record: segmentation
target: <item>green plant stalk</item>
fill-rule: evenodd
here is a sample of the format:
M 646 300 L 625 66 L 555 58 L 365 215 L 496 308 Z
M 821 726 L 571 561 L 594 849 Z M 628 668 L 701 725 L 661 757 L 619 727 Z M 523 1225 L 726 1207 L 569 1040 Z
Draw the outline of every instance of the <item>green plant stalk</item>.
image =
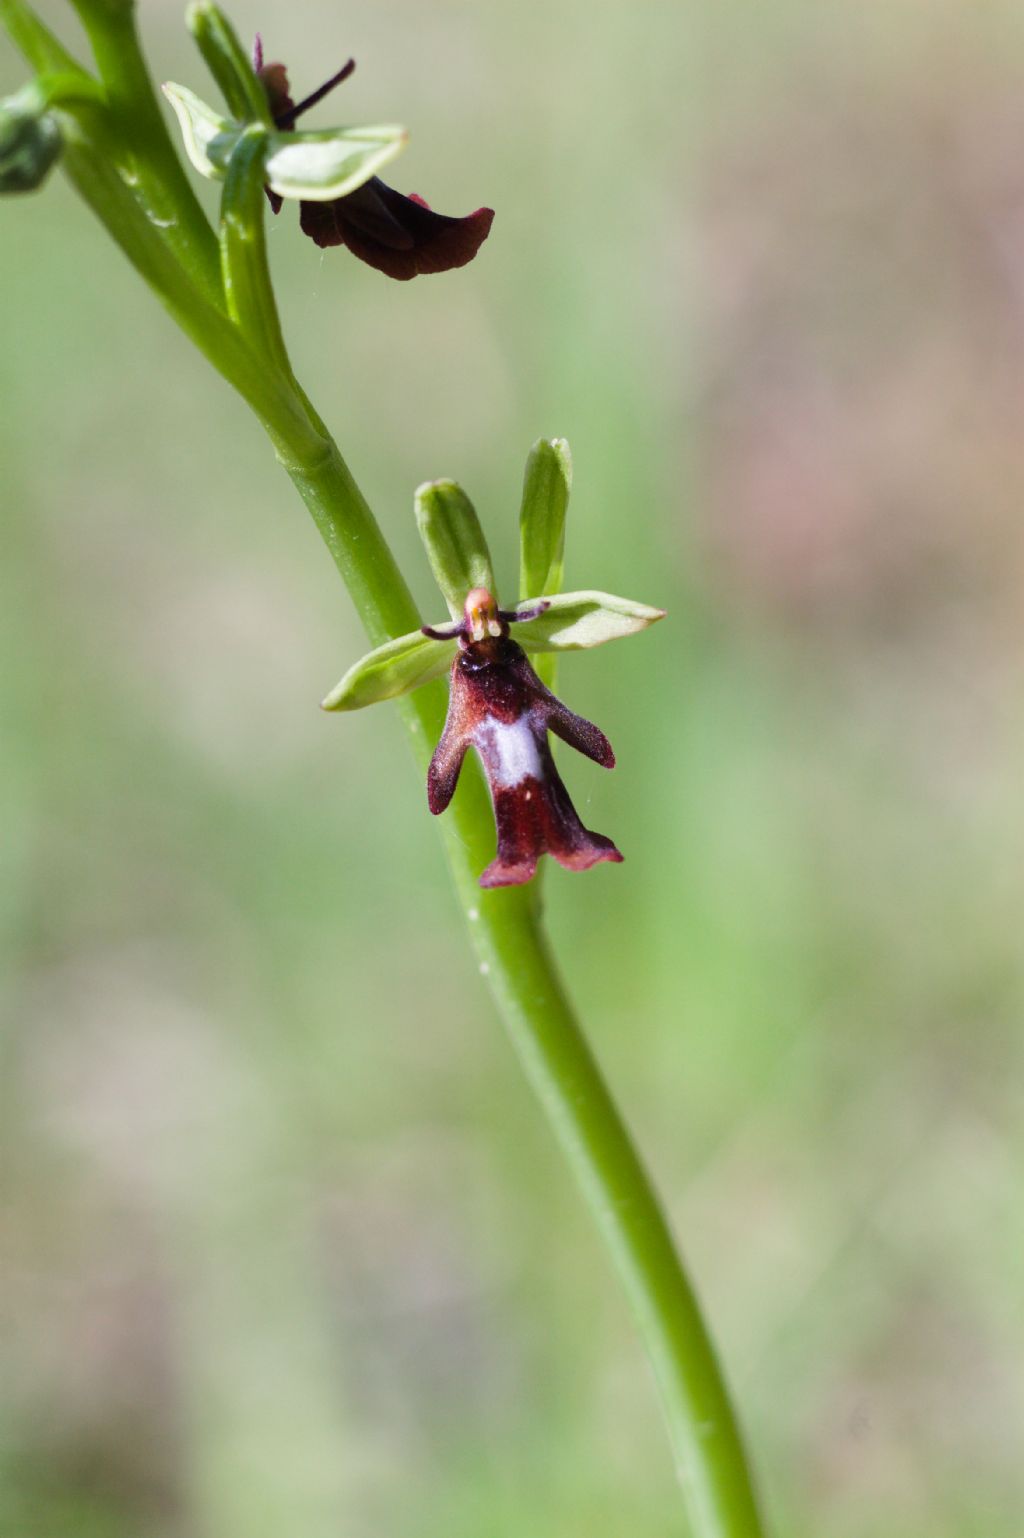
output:
M 134 0 L 71 0 L 89 38 L 116 130 L 128 153 L 122 159 L 120 170 L 138 189 L 139 196 L 150 217 L 164 232 L 164 237 L 208 301 L 216 303 L 220 292 L 218 252 L 215 238 L 169 136 L 144 57 L 135 24 Z
M 549 949 L 531 888 L 482 891 L 476 877 L 492 852 L 493 824 L 483 776 L 468 765 L 450 811 L 441 825 L 449 865 L 479 961 L 530 1083 L 537 1093 L 625 1284 L 659 1383 L 677 1469 L 696 1538 L 761 1538 L 763 1529 L 735 1417 L 706 1329 L 651 1183 L 574 1016 Z M 221 249 L 237 288 L 226 297 L 212 230 L 196 231 L 195 202 L 163 127 L 134 32 L 130 5 L 118 0 L 76 0 L 99 60 L 104 83 L 119 99 L 110 130 L 123 146 L 143 147 L 144 174 L 134 184 L 110 165 L 108 126 L 96 112 L 68 116 L 67 170 L 77 189 L 192 340 L 256 412 L 323 537 L 374 645 L 418 627 L 420 617 L 393 555 L 333 440 L 292 376 L 280 336 L 266 259 L 261 203 L 255 225 L 224 220 Z M 23 0 L 0 0 L 0 18 L 37 68 L 77 67 L 38 23 Z M 425 768 L 444 719 L 444 690 L 439 681 L 398 702 L 418 761 Z
M 272 373 L 260 366 L 251 345 L 223 310 L 208 302 L 196 289 L 150 219 L 126 191 L 120 177 L 102 154 L 97 153 L 90 139 L 80 135 L 77 126 L 66 133 L 64 167 L 75 188 L 158 296 L 186 335 L 250 405 L 271 436 L 283 458 L 291 451 L 284 445 L 300 444 L 304 453 L 326 454 L 328 446 L 300 400 Z

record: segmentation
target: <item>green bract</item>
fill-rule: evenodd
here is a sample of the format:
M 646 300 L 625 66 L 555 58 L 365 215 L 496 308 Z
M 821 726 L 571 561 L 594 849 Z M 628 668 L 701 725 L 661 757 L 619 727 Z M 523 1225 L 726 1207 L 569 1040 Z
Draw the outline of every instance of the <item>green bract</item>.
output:
M 665 616 L 661 609 L 598 591 L 556 592 L 562 576 L 565 519 L 571 480 L 571 458 L 566 441 L 555 439 L 535 443 L 527 461 L 521 516 L 521 598 L 515 609 L 499 611 L 505 636 L 511 625 L 514 639 L 530 654 L 547 654 L 586 649 L 639 632 Z M 483 590 L 489 601 L 496 591 L 491 556 L 477 514 L 465 492 L 451 479 L 424 483 L 415 494 L 415 516 L 433 573 L 453 620 L 426 627 L 429 633 L 410 633 L 380 646 L 356 663 L 322 702 L 326 711 L 350 710 L 399 696 L 436 678 L 448 669 L 465 639 L 476 597 L 467 610 L 467 595 Z
M 271 190 L 283 197 L 326 202 L 348 195 L 370 179 L 403 149 L 407 136 L 405 129 L 395 124 L 359 128 L 341 128 L 311 132 L 266 131 L 264 177 Z M 247 125 L 236 119 L 224 118 L 187 88 L 168 81 L 162 88 L 179 119 L 188 156 L 197 170 L 207 179 L 224 180 L 230 159 Z

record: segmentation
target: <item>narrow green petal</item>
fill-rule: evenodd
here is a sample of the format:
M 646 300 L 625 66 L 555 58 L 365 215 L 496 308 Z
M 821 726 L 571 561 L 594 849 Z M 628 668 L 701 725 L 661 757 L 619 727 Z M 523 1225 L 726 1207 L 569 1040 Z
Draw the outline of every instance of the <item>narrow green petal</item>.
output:
M 665 616 L 666 611 L 595 590 L 556 594 L 548 600 L 548 609 L 539 617 L 513 626 L 512 637 L 530 653 L 586 649 L 639 632 Z M 539 599 L 527 599 L 517 607 L 525 610 L 536 605 Z
M 223 94 L 233 116 L 242 121 L 260 123 L 269 129 L 273 125 L 266 93 L 230 23 L 219 7 L 210 0 L 193 0 L 186 10 L 186 23 Z
M 330 201 L 347 195 L 361 186 L 398 155 L 407 141 L 407 130 L 395 124 L 361 128 L 342 128 L 320 132 L 271 134 L 265 170 L 267 183 L 280 196 L 314 201 Z
M 439 480 L 421 485 L 414 496 L 417 523 L 434 576 L 454 619 L 461 619 L 467 593 L 474 588 L 483 588 L 497 597 L 490 553 L 474 507 L 462 489 L 452 480 Z
M 572 462 L 568 443 L 563 439 L 540 440 L 531 449 L 525 468 L 520 518 L 520 595 L 524 600 L 528 595 L 547 596 L 559 592 L 563 579 L 566 512 L 572 483 Z
M 438 641 L 416 631 L 386 643 L 364 657 L 352 667 L 322 702 L 322 709 L 329 711 L 349 711 L 402 695 L 440 676 L 449 668 L 458 650 L 457 641 Z
M 224 180 L 230 154 L 241 133 L 241 126 L 238 122 L 222 117 L 187 88 L 167 81 L 162 87 L 163 92 L 177 115 L 182 131 L 186 152 L 196 170 L 209 179 Z

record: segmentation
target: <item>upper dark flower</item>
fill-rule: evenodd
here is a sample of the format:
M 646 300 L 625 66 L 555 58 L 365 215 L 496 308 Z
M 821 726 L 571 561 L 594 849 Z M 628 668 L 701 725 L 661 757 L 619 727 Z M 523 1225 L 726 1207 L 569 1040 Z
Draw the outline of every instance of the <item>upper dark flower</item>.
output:
M 300 227 L 319 247 L 345 246 L 361 260 L 396 280 L 407 280 L 421 274 L 442 272 L 463 266 L 474 258 L 490 230 L 494 215 L 487 207 L 460 218 L 438 214 L 417 194 L 405 196 L 374 176 L 354 191 L 331 201 L 300 201 Z M 354 71 L 352 59 L 321 87 L 296 105 L 292 100 L 286 67 L 279 63 L 264 64 L 261 39 L 257 35 L 252 64 L 265 89 L 275 126 L 288 132 L 299 118 Z M 269 197 L 276 213 L 281 208 L 281 197 L 271 192 Z

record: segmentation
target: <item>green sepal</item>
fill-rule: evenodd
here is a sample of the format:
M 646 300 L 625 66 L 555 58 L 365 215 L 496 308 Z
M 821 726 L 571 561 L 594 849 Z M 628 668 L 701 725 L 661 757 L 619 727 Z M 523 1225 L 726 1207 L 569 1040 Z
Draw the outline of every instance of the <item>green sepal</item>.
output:
M 539 440 L 533 446 L 526 462 L 520 514 L 520 598 L 546 596 L 560 592 L 563 580 L 566 512 L 572 483 L 572 461 L 568 444 L 565 439 Z
M 62 151 L 63 139 L 56 118 L 45 109 L 45 100 L 35 83 L 30 83 L 15 95 L 0 101 L 0 193 L 18 193 L 36 190 L 43 183 Z
M 219 7 L 207 0 L 195 0 L 186 10 L 186 23 L 234 118 L 246 122 L 258 122 L 269 128 L 274 127 L 266 92 L 230 23 Z
M 458 650 L 457 640 L 438 641 L 417 631 L 388 642 L 366 655 L 351 668 L 321 703 L 325 711 L 349 711 L 402 695 L 438 677 L 448 670 Z
M 384 125 L 361 128 L 341 128 L 305 133 L 266 131 L 262 181 L 282 197 L 327 202 L 347 195 L 365 183 L 402 150 L 408 137 L 405 129 L 397 125 Z M 187 88 L 168 81 L 162 89 L 180 121 L 187 155 L 197 170 L 207 179 L 224 180 L 231 157 L 245 129 L 239 120 L 224 118 Z
M 330 201 L 347 195 L 361 186 L 401 152 L 407 140 L 407 131 L 399 125 L 380 125 L 371 127 L 343 128 L 304 133 L 282 132 L 269 134 L 265 169 L 267 184 L 280 196 L 313 201 Z
M 494 596 L 496 592 L 491 556 L 475 509 L 463 490 L 452 480 L 440 480 L 420 485 L 415 494 L 415 508 L 417 524 L 434 576 L 454 619 L 462 619 L 466 593 L 475 588 L 484 588 Z
M 549 606 L 539 617 L 513 625 L 513 638 L 529 652 L 556 652 L 591 648 L 638 632 L 665 617 L 665 611 L 606 593 L 588 590 L 555 595 L 547 600 Z M 540 599 L 523 601 L 517 608 L 525 610 L 536 606 Z
M 173 82 L 165 82 L 162 87 L 163 92 L 175 112 L 181 126 L 186 153 L 196 170 L 207 179 L 221 180 L 225 178 L 231 153 L 242 133 L 242 126 L 238 121 L 225 118 L 204 102 L 189 89 Z

